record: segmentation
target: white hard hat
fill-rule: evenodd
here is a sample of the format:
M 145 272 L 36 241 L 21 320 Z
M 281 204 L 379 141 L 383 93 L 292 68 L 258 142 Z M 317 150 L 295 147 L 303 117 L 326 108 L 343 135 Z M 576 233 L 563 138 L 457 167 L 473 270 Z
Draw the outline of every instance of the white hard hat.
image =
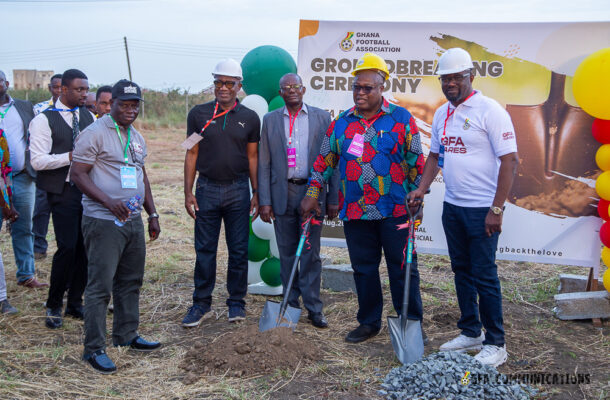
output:
M 242 70 L 240 64 L 235 60 L 231 58 L 227 58 L 219 62 L 212 73 L 212 75 L 220 75 L 238 78 L 238 79 L 243 80 L 242 74 Z
M 472 60 L 468 52 L 461 48 L 451 48 L 442 54 L 438 61 L 438 68 L 436 74 L 439 75 L 445 75 L 459 72 L 473 68 Z

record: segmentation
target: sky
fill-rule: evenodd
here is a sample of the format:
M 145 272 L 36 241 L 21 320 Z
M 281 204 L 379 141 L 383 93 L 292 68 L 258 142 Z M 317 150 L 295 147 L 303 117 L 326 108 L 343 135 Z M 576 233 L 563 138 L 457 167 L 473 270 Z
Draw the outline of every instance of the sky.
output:
M 197 92 L 211 84 L 214 65 L 223 58 L 230 57 L 240 60 L 250 50 L 261 45 L 273 45 L 281 47 L 297 58 L 299 19 L 322 20 L 400 22 L 529 22 L 610 21 L 610 3 L 606 0 L 515 0 L 507 1 L 485 0 L 456 1 L 440 0 L 409 1 L 315 0 L 297 2 L 265 0 L 233 0 L 224 2 L 203 0 L 0 0 L 0 12 L 4 33 L 0 45 L 0 67 L 11 81 L 13 69 L 53 70 L 57 73 L 70 68 L 78 68 L 87 74 L 91 85 L 111 84 L 128 76 L 123 37 L 127 37 L 133 80 L 147 89 L 179 89 Z

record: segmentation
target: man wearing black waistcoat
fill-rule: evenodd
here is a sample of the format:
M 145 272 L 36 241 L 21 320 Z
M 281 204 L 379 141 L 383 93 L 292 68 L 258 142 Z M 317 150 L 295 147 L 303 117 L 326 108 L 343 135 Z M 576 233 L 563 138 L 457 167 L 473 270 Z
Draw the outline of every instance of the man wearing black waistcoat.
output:
M 79 70 L 71 69 L 63 73 L 61 94 L 55 105 L 36 116 L 30 124 L 30 144 L 32 159 L 32 166 L 38 171 L 37 187 L 47 192 L 52 215 L 55 234 L 58 248 L 53 258 L 45 324 L 48 328 L 55 329 L 62 326 L 63 295 L 68 290 L 68 297 L 65 314 L 83 320 L 82 296 L 87 282 L 87 262 L 81 229 L 82 209 L 82 192 L 70 182 L 70 170 L 74 141 L 78 134 L 94 121 L 94 116 L 84 107 L 89 87 L 87 76 Z

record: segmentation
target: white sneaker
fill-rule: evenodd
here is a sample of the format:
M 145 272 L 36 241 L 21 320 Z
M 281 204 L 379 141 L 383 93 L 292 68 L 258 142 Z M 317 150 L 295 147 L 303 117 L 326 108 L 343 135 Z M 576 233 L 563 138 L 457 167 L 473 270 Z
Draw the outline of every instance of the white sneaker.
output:
M 478 338 L 474 338 L 468 337 L 462 334 L 455 338 L 441 345 L 439 349 L 441 351 L 451 351 L 462 352 L 472 350 L 478 350 L 482 349 L 483 345 L 482 344 L 485 339 L 485 335 L 482 331 L 481 334 Z
M 489 365 L 493 367 L 497 367 L 507 361 L 508 356 L 505 345 L 501 346 L 501 347 L 493 345 L 484 345 L 483 348 L 474 358 L 482 364 L 485 365 Z

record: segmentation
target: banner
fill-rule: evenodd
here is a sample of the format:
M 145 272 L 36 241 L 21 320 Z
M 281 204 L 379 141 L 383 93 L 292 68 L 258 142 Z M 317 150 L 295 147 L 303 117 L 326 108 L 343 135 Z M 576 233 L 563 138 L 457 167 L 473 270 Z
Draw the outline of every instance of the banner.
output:
M 468 51 L 472 57 L 475 71 L 474 88 L 499 102 L 509 113 L 515 127 L 520 162 L 514 184 L 507 201 L 497 255 L 499 259 L 598 267 L 600 256 L 599 230 L 601 222 L 596 209 L 598 197 L 594 189 L 594 180 L 600 173 L 595 163 L 595 154 L 599 145 L 591 136 L 592 118 L 579 108 L 572 95 L 571 84 L 574 70 L 586 56 L 610 44 L 610 23 L 545 23 L 483 24 L 351 22 L 301 20 L 298 55 L 298 72 L 307 88 L 305 102 L 329 111 L 332 117 L 353 106 L 351 73 L 358 58 L 367 52 L 373 52 L 385 58 L 390 71 L 384 94 L 386 99 L 409 110 L 417 120 L 425 156 L 429 153 L 432 118 L 436 109 L 446 102 L 435 72 L 438 58 L 447 48 L 460 47 Z M 417 250 L 422 253 L 448 254 L 441 219 L 444 186 L 440 173 L 425 200 L 425 216 L 416 236 Z M 323 240 L 325 245 L 344 245 L 342 221 L 325 221 Z

